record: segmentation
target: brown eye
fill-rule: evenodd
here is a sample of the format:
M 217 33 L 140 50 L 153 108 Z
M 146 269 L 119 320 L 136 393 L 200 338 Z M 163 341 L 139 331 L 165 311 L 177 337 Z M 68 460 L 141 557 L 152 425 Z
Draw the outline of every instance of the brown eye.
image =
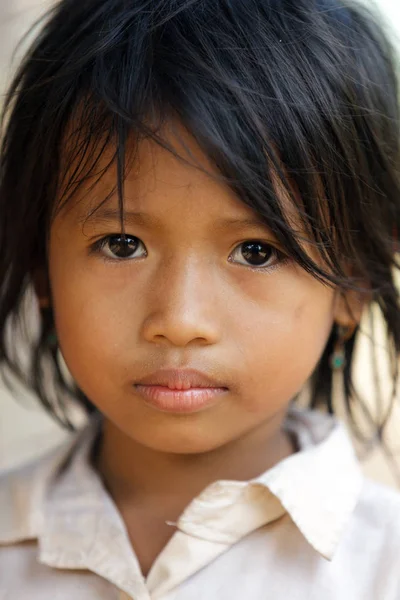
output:
M 110 258 L 126 260 L 126 259 L 139 258 L 147 256 L 147 252 L 142 242 L 137 237 L 128 235 L 118 234 L 109 236 L 101 240 L 101 252 Z
M 258 267 L 266 267 L 277 260 L 279 255 L 278 251 L 269 244 L 261 241 L 247 241 L 236 247 L 231 256 L 235 259 L 231 262 L 235 262 L 249 266 Z

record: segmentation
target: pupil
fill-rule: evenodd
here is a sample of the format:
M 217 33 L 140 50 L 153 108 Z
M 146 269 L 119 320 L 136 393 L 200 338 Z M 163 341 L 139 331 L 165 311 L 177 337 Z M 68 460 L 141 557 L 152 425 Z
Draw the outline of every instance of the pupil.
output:
M 136 239 L 128 236 L 115 236 L 110 239 L 109 246 L 112 253 L 119 258 L 123 258 L 130 257 L 137 247 Z
M 246 260 L 254 265 L 261 265 L 268 261 L 271 255 L 271 248 L 261 243 L 257 242 L 249 242 L 243 244 L 242 254 Z

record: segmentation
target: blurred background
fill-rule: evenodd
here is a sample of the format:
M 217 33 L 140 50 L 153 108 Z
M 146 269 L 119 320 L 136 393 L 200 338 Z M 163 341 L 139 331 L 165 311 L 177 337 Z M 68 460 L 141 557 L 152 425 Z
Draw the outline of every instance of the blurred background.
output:
M 15 465 L 44 452 L 63 441 L 68 435 L 45 414 L 36 401 L 23 390 L 18 388 L 12 393 L 0 382 L 0 469 Z M 0 106 L 5 88 L 26 44 L 22 45 L 14 55 L 16 45 L 35 20 L 51 6 L 52 0 L 0 0 Z M 377 394 L 386 399 L 390 392 L 383 332 L 378 313 L 374 315 L 374 324 L 368 316 L 362 323 L 363 335 L 358 348 L 356 373 L 359 391 L 370 406 L 377 398 L 373 383 L 378 379 L 380 386 Z M 400 486 L 389 464 L 396 459 L 400 473 L 400 394 L 399 394 L 387 432 L 387 444 L 391 449 L 393 456 L 389 458 L 378 446 L 371 452 L 365 453 L 354 438 L 355 445 L 362 461 L 363 468 L 367 475 L 379 481 L 392 485 Z M 400 39 L 400 0 L 374 0 L 373 4 L 382 15 L 391 35 L 395 40 Z M 377 368 L 372 363 L 372 348 L 369 340 L 372 329 L 378 340 L 377 351 Z M 344 413 L 340 406 L 340 382 L 337 383 L 337 402 L 343 418 Z M 366 426 L 364 416 L 359 414 L 359 424 L 362 429 Z M 372 4 L 372 0 L 362 0 L 368 4 Z M 385 410 L 385 403 L 382 399 L 382 410 Z

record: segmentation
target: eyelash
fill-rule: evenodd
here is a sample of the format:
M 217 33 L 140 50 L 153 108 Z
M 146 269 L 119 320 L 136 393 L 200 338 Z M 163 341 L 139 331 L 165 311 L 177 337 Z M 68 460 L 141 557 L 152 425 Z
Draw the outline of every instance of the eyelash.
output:
M 230 263 L 243 266 L 253 271 L 267 271 L 269 272 L 288 263 L 291 259 L 281 251 L 268 242 L 258 239 L 248 239 L 236 245 L 228 259 Z M 274 257 L 273 265 L 258 266 L 234 261 L 231 258 L 233 253 L 243 247 L 246 244 L 258 244 L 266 246 Z M 122 238 L 124 234 L 112 234 L 102 238 L 90 246 L 90 254 L 101 254 L 103 260 L 107 262 L 118 263 L 133 260 L 140 258 L 144 258 L 148 255 L 144 244 L 140 239 L 133 235 L 125 234 L 125 240 L 134 240 L 137 245 L 142 245 L 145 250 L 146 254 L 140 257 L 117 257 L 107 256 L 104 254 L 104 250 L 112 238 Z

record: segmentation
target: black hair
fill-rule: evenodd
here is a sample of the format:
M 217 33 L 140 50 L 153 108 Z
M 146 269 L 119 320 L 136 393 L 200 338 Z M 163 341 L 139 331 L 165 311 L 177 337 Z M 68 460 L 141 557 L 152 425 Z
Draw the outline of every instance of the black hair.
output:
M 64 425 L 71 425 L 62 397 L 65 390 L 74 395 L 90 410 L 92 404 L 69 381 L 62 369 L 56 346 L 48 339 L 54 324 L 51 309 L 41 310 L 39 335 L 29 340 L 28 367 L 22 368 L 7 331 L 17 325 L 35 269 L 46 264 L 46 242 L 52 219 L 88 177 L 101 177 L 98 164 L 106 149 L 113 149 L 112 163 L 117 165 L 116 187 L 123 219 L 123 194 L 128 142 L 149 138 L 176 154 L 163 134 L 165 124 L 176 120 L 189 131 L 225 181 L 244 203 L 261 215 L 286 251 L 303 268 L 328 285 L 362 293 L 370 305 L 378 305 L 385 321 L 391 354 L 393 380 L 397 379 L 397 362 L 400 349 L 400 312 L 395 281 L 397 232 L 400 226 L 399 137 L 398 93 L 393 50 L 383 27 L 367 9 L 337 0 L 87 0 L 61 0 L 49 13 L 11 84 L 5 103 L 0 168 L 0 360 L 34 390 L 45 407 Z M 323 406 L 334 412 L 330 358 L 338 338 L 335 326 L 311 380 L 311 406 Z M 302 236 L 293 228 L 275 187 L 278 180 L 292 202 L 307 237 L 315 245 L 322 261 L 317 263 L 305 252 Z M 344 387 L 349 418 L 360 401 L 352 386 L 352 364 L 358 328 L 345 345 Z M 46 386 L 46 364 L 55 374 L 56 389 Z M 374 432 L 381 436 L 386 418 L 377 420 L 371 415 Z

